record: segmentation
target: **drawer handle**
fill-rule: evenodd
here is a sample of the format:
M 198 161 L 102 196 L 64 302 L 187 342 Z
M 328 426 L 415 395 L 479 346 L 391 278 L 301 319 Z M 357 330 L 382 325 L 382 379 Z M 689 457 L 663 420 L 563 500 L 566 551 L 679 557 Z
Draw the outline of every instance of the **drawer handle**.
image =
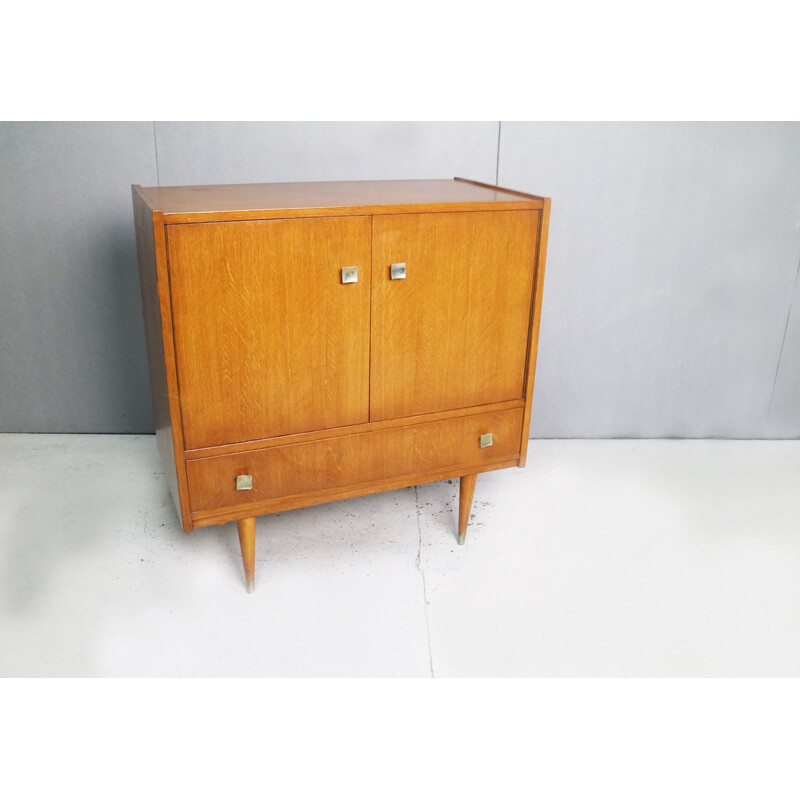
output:
M 493 445 L 493 433 L 487 433 L 480 436 L 480 447 L 483 448 L 488 447 Z
M 391 266 L 391 279 L 393 280 L 406 279 L 406 263 L 392 263 Z
M 239 475 L 236 479 L 236 490 L 252 490 L 253 480 L 252 475 Z
M 352 266 L 350 267 L 345 267 L 341 269 L 341 280 L 342 284 L 357 283 L 358 281 L 358 270 L 357 266 Z

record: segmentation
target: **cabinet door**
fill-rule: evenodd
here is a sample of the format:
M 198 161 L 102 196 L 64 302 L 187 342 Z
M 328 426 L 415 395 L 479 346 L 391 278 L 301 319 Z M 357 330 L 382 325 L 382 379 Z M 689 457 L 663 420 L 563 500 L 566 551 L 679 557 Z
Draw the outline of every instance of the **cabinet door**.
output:
M 190 449 L 346 425 L 369 421 L 369 348 L 371 221 L 369 217 L 307 219 L 188 224 L 168 226 L 168 250 L 177 364 L 185 446 Z M 358 266 L 358 282 L 342 283 L 342 267 Z
M 538 211 L 431 213 L 378 216 L 373 217 L 373 285 L 370 419 L 381 420 L 516 399 L 523 397 L 538 217 Z M 405 279 L 391 279 L 391 264 L 406 263 Z

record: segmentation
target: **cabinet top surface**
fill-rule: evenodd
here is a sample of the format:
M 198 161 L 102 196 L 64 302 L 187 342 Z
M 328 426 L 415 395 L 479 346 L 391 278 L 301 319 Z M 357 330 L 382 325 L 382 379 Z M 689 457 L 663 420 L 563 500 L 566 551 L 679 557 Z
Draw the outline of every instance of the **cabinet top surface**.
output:
M 288 212 L 288 216 L 307 216 L 312 214 L 355 213 L 402 213 L 410 211 L 445 210 L 453 205 L 467 210 L 498 209 L 500 203 L 505 208 L 542 208 L 543 198 L 493 186 L 457 179 L 453 180 L 418 180 L 241 184 L 198 186 L 133 187 L 152 210 L 161 212 L 171 222 L 188 222 L 209 219 L 248 219 L 260 216 L 275 216 L 277 212 Z

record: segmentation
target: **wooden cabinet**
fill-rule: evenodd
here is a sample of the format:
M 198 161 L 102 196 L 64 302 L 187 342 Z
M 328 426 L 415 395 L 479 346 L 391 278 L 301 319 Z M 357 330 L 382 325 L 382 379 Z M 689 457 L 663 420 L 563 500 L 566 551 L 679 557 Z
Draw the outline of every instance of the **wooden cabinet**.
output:
M 237 520 L 248 589 L 254 586 L 254 516 L 452 477 L 462 478 L 458 543 L 463 543 L 477 473 L 512 466 L 524 466 L 529 428 L 549 214 L 549 199 L 457 179 L 449 180 L 142 188 L 132 187 L 146 333 L 159 448 L 184 529 Z

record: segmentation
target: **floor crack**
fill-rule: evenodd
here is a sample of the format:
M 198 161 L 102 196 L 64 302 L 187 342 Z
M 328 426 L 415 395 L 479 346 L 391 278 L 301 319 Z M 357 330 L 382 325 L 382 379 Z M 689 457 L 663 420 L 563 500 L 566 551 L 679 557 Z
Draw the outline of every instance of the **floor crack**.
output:
M 430 632 L 430 626 L 428 612 L 428 606 L 427 589 L 425 575 L 421 563 L 422 534 L 421 527 L 421 515 L 418 494 L 418 488 L 416 485 L 414 488 L 418 533 L 418 549 L 416 559 L 416 566 L 421 576 L 423 592 L 423 599 L 425 616 L 428 650 L 430 674 L 431 678 L 435 678 L 433 665 Z

